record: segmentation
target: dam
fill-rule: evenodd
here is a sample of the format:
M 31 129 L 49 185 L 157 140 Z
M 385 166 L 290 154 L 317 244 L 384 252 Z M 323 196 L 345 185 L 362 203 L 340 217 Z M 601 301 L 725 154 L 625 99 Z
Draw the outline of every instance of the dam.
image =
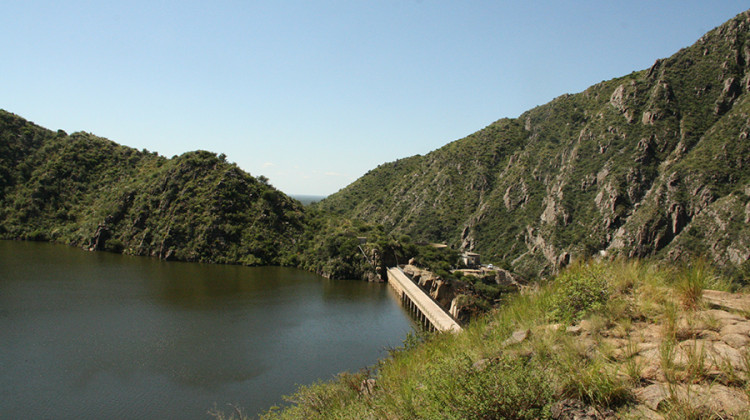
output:
M 388 269 L 387 274 L 388 283 L 396 292 L 399 296 L 404 307 L 408 309 L 426 329 L 431 331 L 448 332 L 456 333 L 462 330 L 461 326 L 444 310 L 426 293 L 418 286 L 398 267 L 393 267 Z

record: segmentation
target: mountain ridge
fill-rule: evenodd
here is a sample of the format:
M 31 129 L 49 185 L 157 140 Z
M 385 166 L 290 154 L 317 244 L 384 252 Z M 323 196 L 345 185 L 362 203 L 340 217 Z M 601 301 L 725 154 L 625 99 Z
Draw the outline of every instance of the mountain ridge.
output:
M 582 92 L 562 95 L 515 118 L 501 119 L 476 132 L 430 152 L 381 165 L 317 205 L 320 209 L 381 224 L 394 232 L 412 235 L 416 241 L 443 242 L 461 249 L 480 252 L 488 260 L 530 277 L 549 274 L 574 258 L 586 258 L 599 253 L 680 260 L 702 255 L 729 270 L 750 265 L 749 197 L 750 191 L 749 100 L 750 14 L 746 11 L 704 35 L 694 44 L 666 58 L 656 60 L 653 67 L 593 85 Z

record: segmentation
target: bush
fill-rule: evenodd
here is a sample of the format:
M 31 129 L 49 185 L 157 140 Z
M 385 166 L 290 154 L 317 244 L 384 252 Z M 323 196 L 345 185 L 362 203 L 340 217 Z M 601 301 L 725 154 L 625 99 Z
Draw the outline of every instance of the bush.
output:
M 610 296 L 610 292 L 604 269 L 598 263 L 588 265 L 575 265 L 557 277 L 553 292 L 550 298 L 551 316 L 554 320 L 572 322 L 579 320 L 588 314 L 603 310 Z
M 549 416 L 549 407 L 554 399 L 554 387 L 545 368 L 537 364 L 541 360 L 521 358 L 508 355 L 504 355 L 491 363 L 486 369 L 478 370 L 473 368 L 468 358 L 462 363 L 444 363 L 433 367 L 436 371 L 429 376 L 434 380 L 426 385 L 423 391 L 428 403 L 421 407 L 418 417 L 427 418 L 466 419 L 487 419 L 502 418 L 535 419 Z

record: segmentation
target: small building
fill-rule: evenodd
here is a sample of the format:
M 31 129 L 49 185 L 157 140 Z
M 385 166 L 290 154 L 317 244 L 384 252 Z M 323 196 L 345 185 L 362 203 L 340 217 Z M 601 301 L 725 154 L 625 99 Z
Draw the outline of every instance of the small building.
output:
M 461 259 L 463 263 L 466 267 L 472 268 L 480 266 L 480 254 L 475 253 L 471 252 L 463 252 Z

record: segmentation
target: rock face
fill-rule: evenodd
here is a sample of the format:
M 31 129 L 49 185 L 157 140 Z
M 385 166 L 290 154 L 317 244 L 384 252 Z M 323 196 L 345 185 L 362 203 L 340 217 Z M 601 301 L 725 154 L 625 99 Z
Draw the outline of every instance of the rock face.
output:
M 558 420 L 613 420 L 618 418 L 612 410 L 601 410 L 585 404 L 579 400 L 567 399 L 558 402 L 552 406 L 551 411 L 552 418 Z
M 451 283 L 440 278 L 433 273 L 427 270 L 421 269 L 413 265 L 406 265 L 403 270 L 418 285 L 426 292 L 440 305 L 446 310 L 450 311 L 452 307 L 452 302 L 456 296 L 454 288 Z
M 750 14 L 745 12 L 702 37 L 697 43 L 668 58 L 657 60 L 651 68 L 592 86 L 579 94 L 561 96 L 514 119 L 502 119 L 467 137 L 451 143 L 424 156 L 415 156 L 379 166 L 340 192 L 319 203 L 322 208 L 384 224 L 386 228 L 412 235 L 415 240 L 447 243 L 451 246 L 481 253 L 484 260 L 502 261 L 526 278 L 555 271 L 571 259 L 587 257 L 606 249 L 610 255 L 651 256 L 677 261 L 703 255 L 729 270 L 743 265 L 750 266 L 750 126 L 750 38 Z

